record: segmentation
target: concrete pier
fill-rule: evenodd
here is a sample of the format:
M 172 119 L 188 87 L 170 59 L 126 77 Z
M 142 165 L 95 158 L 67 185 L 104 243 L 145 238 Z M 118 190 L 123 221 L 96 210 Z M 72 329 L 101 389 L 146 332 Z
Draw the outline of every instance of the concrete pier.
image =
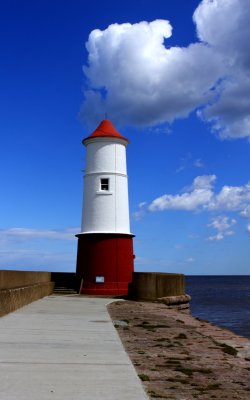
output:
M 56 296 L 52 295 L 32 303 L 0 319 L 0 398 L 6 400 L 62 400 L 66 399 L 83 400 L 144 400 L 148 398 L 130 360 L 125 352 L 105 306 L 111 300 L 103 298 L 90 298 L 78 296 Z

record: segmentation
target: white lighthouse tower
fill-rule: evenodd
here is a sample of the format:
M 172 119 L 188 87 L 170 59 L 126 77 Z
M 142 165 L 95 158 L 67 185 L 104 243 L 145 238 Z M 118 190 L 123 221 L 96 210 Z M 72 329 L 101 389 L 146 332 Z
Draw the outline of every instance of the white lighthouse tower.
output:
M 109 120 L 103 120 L 94 132 L 82 141 L 86 148 L 86 166 L 84 178 L 84 188 L 82 222 L 81 231 L 78 235 L 77 275 L 82 278 L 81 293 L 90 294 L 126 295 L 128 291 L 128 284 L 132 281 L 133 263 L 133 236 L 130 231 L 128 191 L 128 181 L 126 163 L 126 147 L 129 141 L 117 131 Z

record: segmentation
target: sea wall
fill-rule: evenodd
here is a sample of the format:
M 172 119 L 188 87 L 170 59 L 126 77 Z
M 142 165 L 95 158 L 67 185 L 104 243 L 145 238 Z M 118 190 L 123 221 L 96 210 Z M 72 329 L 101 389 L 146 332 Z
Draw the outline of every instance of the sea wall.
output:
M 129 298 L 134 300 L 141 301 L 158 301 L 162 302 L 168 306 L 180 309 L 187 309 L 189 306 L 190 296 L 185 294 L 185 277 L 183 274 L 169 273 L 164 273 L 138 272 L 134 272 L 132 282 L 129 288 Z
M 0 270 L 0 316 L 5 315 L 23 306 L 48 295 L 53 294 L 54 284 L 51 280 L 51 273 L 47 272 L 19 271 L 14 271 Z
M 137 300 L 155 300 L 159 298 L 170 296 L 176 296 L 185 295 L 185 278 L 183 274 L 169 273 L 164 273 L 138 272 L 134 272 L 132 282 L 130 286 L 130 297 Z

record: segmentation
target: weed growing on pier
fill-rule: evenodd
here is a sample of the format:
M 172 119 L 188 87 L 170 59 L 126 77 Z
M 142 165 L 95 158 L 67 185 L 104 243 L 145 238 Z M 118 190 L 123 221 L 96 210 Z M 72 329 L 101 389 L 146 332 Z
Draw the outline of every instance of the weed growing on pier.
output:
M 141 380 L 144 381 L 149 381 L 150 379 L 148 375 L 144 374 L 140 374 L 138 375 Z
M 174 338 L 177 339 L 187 339 L 187 338 L 186 334 L 182 333 L 179 334 L 179 335 Z
M 221 347 L 223 352 L 227 354 L 229 354 L 235 356 L 237 355 L 238 351 L 233 347 L 226 344 L 220 344 Z
M 186 375 L 188 376 L 192 376 L 193 372 L 193 370 L 189 368 L 181 367 L 183 366 L 179 365 L 175 368 L 175 371 L 181 372 Z

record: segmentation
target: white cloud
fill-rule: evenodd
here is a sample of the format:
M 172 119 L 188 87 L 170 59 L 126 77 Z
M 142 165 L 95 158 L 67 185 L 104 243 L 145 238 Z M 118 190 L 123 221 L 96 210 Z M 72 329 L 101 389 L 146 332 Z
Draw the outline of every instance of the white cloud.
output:
M 208 190 L 212 189 L 214 183 L 216 179 L 216 176 L 214 175 L 201 175 L 203 176 L 198 176 L 195 178 L 191 187 L 193 190 L 198 189 L 204 189 Z
M 3 269 L 28 270 L 60 271 L 64 271 L 71 272 L 75 271 L 76 254 L 76 250 L 75 248 L 70 251 L 51 251 L 44 249 L 37 250 L 31 249 L 21 249 L 15 248 L 10 251 L 2 250 L 0 248 L 0 268 Z
M 198 159 L 193 159 L 193 157 L 191 153 L 190 152 L 180 159 L 180 166 L 176 169 L 176 173 L 179 173 L 187 169 L 187 168 L 194 167 L 199 168 L 199 169 L 204 167 L 204 163 L 203 162 L 200 158 Z
M 217 233 L 208 237 L 208 240 L 213 241 L 219 241 L 225 238 L 225 236 L 230 236 L 234 234 L 234 231 L 230 228 L 236 224 L 236 220 L 234 219 L 229 219 L 229 217 L 223 216 L 219 216 L 217 217 L 212 219 L 211 223 L 207 224 L 209 225 L 207 226 L 217 230 Z
M 186 261 L 189 263 L 191 263 L 195 261 L 196 260 L 192 257 L 189 257 Z
M 250 136 L 250 114 L 248 105 L 250 93 L 250 62 L 249 47 L 250 33 L 249 29 L 250 11 L 250 5 L 249 0 L 203 0 L 197 8 L 194 14 L 194 21 L 196 25 L 198 36 L 202 42 L 206 43 L 212 48 L 215 55 L 219 53 L 223 59 L 224 67 L 224 76 L 221 76 L 222 80 L 217 87 L 218 96 L 218 100 L 207 106 L 201 114 L 206 120 L 212 122 L 214 130 L 218 132 L 221 138 L 233 138 Z
M 199 114 L 202 118 L 212 123 L 213 130 L 222 138 L 234 138 L 250 136 L 250 113 L 249 106 L 250 84 L 250 54 L 249 49 L 250 33 L 249 29 L 250 11 L 250 0 L 203 0 L 197 8 L 193 17 L 199 41 L 186 47 L 166 47 L 168 40 L 172 33 L 170 22 L 165 20 L 145 21 L 134 24 L 113 24 L 103 31 L 96 29 L 90 33 L 86 46 L 89 54 L 88 65 L 83 68 L 88 81 L 82 112 L 84 120 L 96 124 L 106 111 L 110 118 L 121 123 L 151 126 L 166 122 L 171 122 L 175 119 L 185 117 L 193 110 L 200 109 Z
M 146 204 L 148 203 L 144 202 L 140 202 L 138 206 L 139 210 L 133 213 L 132 216 L 135 221 L 138 221 L 142 219 L 145 214 Z
M 247 205 L 249 206 L 245 206 L 247 207 L 243 209 L 240 214 L 243 218 L 249 218 L 250 220 L 250 205 Z
M 212 210 L 215 209 L 219 209 L 233 211 L 238 211 L 248 209 L 248 205 L 250 205 L 250 181 L 246 185 L 242 186 L 223 186 L 221 190 L 218 194 L 213 196 L 212 201 L 208 204 L 208 208 Z
M 172 29 L 168 20 L 157 20 L 150 22 L 145 21 L 135 24 L 112 24 L 105 31 L 95 30 L 90 33 L 86 46 L 89 53 L 88 66 L 84 66 L 84 72 L 88 79 L 89 87 L 85 93 L 86 99 L 82 109 L 83 118 L 96 120 L 91 110 L 98 108 L 101 117 L 106 110 L 111 118 L 120 122 L 148 126 L 171 121 L 178 117 L 185 117 L 197 107 L 208 102 L 213 94 L 210 90 L 213 86 L 222 72 L 222 67 L 219 54 L 215 56 L 210 48 L 200 43 L 191 44 L 188 48 L 172 47 L 167 49 L 164 44 L 164 39 L 170 38 Z
M 45 230 L 29 228 L 22 228 L 18 228 L 0 229 L 0 241 L 16 240 L 44 239 L 67 240 L 75 240 L 75 235 L 81 230 L 78 228 L 68 228 L 60 230 L 48 230 L 50 229 Z
M 168 209 L 190 210 L 194 210 L 202 206 L 207 203 L 212 195 L 210 190 L 206 190 L 200 189 L 202 190 L 195 190 L 190 193 L 186 193 L 179 195 L 164 195 L 154 200 L 148 207 L 149 211 L 158 211 Z
M 186 210 L 190 211 L 207 210 L 211 211 L 215 210 L 230 211 L 239 211 L 241 216 L 248 217 L 250 212 L 250 182 L 242 186 L 223 186 L 219 192 L 215 193 L 213 186 L 216 179 L 216 175 L 205 175 L 201 176 L 197 176 L 194 180 L 193 183 L 184 193 L 172 195 L 173 194 L 165 194 L 157 198 L 150 203 L 147 209 L 152 212 L 175 209 L 173 210 Z
M 204 119 L 212 123 L 212 130 L 216 133 L 223 139 L 231 138 L 250 137 L 250 115 L 248 103 L 250 94 L 250 76 L 248 77 L 246 73 L 238 72 L 237 77 L 233 77 L 231 81 L 229 79 L 221 84 L 221 94 L 219 100 L 213 104 L 205 108 L 199 115 Z
M 216 179 L 216 175 L 203 175 L 195 178 L 191 186 L 186 188 L 184 192 L 180 194 L 165 194 L 155 199 L 149 204 L 143 203 L 143 206 L 139 210 L 140 219 L 144 216 L 147 211 L 154 212 L 168 210 L 203 211 L 214 212 L 214 211 L 233 212 L 238 212 L 240 216 L 245 218 L 250 219 L 250 182 L 241 186 L 223 186 L 217 194 L 214 189 L 214 184 Z M 226 236 L 234 235 L 234 231 L 229 228 L 236 224 L 236 219 L 230 219 L 226 216 L 218 216 L 212 220 L 212 222 L 207 226 L 217 230 L 216 234 L 209 237 L 209 240 L 221 240 Z M 247 226 L 247 230 L 250 234 L 250 223 Z
M 77 240 L 74 235 L 80 232 L 79 228 L 54 229 L 19 228 L 0 229 L 0 268 L 5 269 L 49 270 L 50 271 L 75 271 L 76 249 Z
M 195 167 L 199 168 L 203 168 L 204 166 L 204 164 L 201 159 L 196 159 L 193 164 L 194 164 Z
M 219 216 L 217 217 L 212 219 L 212 222 L 207 226 L 212 227 L 218 230 L 219 231 L 225 231 L 229 229 L 229 228 L 235 224 L 236 224 L 236 220 L 234 219 L 229 220 L 229 218 L 227 217 Z
M 247 227 L 247 231 L 250 236 L 250 224 L 248 224 Z
M 153 200 L 149 206 L 148 205 L 148 210 L 153 212 L 156 211 L 160 211 L 168 209 L 182 210 L 186 210 L 193 211 L 206 207 L 210 202 L 213 196 L 212 185 L 216 178 L 216 175 L 206 175 L 204 176 L 199 176 L 195 178 L 193 183 L 189 190 L 185 193 L 176 195 L 166 194 Z

